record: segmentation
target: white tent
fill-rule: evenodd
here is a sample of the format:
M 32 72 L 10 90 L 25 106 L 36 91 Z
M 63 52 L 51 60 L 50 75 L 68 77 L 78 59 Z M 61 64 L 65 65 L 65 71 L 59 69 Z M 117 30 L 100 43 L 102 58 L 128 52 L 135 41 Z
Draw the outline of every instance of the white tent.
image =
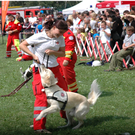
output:
M 87 11 L 91 10 L 95 10 L 96 6 L 97 2 L 98 4 L 97 0 L 83 0 L 83 1 L 76 5 L 72 7 L 62 10 L 62 13 L 65 14 L 72 14 L 74 10 L 77 12 L 82 12 L 86 10 L 89 10 Z

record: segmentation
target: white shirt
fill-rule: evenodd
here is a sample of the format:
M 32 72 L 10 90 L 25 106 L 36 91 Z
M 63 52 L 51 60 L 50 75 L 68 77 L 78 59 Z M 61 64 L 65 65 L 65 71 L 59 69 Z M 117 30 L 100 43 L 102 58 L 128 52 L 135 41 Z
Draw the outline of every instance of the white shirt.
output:
M 37 19 L 36 17 L 29 17 L 29 21 L 31 24 L 35 22 Z M 36 28 L 32 25 L 31 26 L 32 28 Z
M 135 34 L 132 34 L 129 38 L 128 35 L 126 35 L 124 40 L 125 46 L 126 47 L 134 43 L 135 43 Z
M 84 21 L 81 21 L 79 27 L 80 28 L 84 27 Z
M 61 36 L 57 38 L 51 38 L 47 36 L 45 31 L 39 33 L 37 33 L 30 37 L 25 40 L 29 43 L 27 44 L 34 45 L 35 54 L 39 59 L 40 63 L 45 65 L 46 67 L 47 59 L 47 54 L 44 60 L 43 59 L 45 51 L 45 50 L 50 49 L 56 51 L 58 51 L 60 47 L 65 47 L 65 44 L 63 36 Z M 49 55 L 48 67 L 54 67 L 58 66 L 57 59 L 56 61 L 57 57 L 54 55 Z
M 78 27 L 78 22 L 81 20 L 77 17 L 75 20 L 73 17 L 73 33 L 77 33 L 76 27 L 77 29 Z
M 102 43 L 106 43 L 107 41 L 110 42 L 110 37 L 109 36 L 108 37 L 106 33 L 101 30 L 100 29 L 100 33 L 101 41 Z M 108 28 L 106 28 L 105 30 L 109 35 L 111 33 L 111 30 Z
M 96 25 L 97 21 L 96 20 L 92 20 L 91 19 L 90 24 L 92 31 L 93 29 L 97 29 Z

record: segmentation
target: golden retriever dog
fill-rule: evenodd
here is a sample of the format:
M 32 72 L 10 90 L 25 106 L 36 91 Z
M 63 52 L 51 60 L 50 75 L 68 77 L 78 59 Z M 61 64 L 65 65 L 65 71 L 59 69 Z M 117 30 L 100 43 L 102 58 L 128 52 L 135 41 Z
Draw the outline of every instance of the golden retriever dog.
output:
M 81 126 L 82 126 L 84 122 L 83 121 L 85 117 L 85 116 L 89 111 L 91 106 L 95 104 L 97 100 L 101 93 L 99 87 L 96 80 L 93 81 L 91 87 L 90 91 L 88 95 L 88 99 L 84 96 L 77 93 L 71 92 L 66 92 L 57 85 L 57 80 L 51 70 L 44 67 L 46 66 L 42 65 L 39 67 L 39 71 L 41 76 L 41 80 L 42 84 L 45 89 L 44 90 L 47 96 L 52 98 L 48 98 L 47 101 L 49 105 L 47 109 L 44 109 L 36 119 L 37 121 L 49 114 L 54 113 L 59 111 L 63 108 L 64 111 L 66 111 L 67 121 L 68 119 L 67 125 L 61 127 L 66 127 L 72 125 L 74 120 L 73 121 L 74 116 L 78 121 L 78 125 L 73 128 L 73 129 L 77 129 Z M 60 99 L 58 98 L 59 96 L 60 98 Z M 66 98 L 66 102 L 65 100 Z M 60 101 L 61 100 L 63 101 Z

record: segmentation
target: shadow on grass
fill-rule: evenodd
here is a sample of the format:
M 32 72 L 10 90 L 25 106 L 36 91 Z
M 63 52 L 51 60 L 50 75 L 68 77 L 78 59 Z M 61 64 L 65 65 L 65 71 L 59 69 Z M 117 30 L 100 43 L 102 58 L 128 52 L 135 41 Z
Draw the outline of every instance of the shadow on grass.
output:
M 90 119 L 86 119 L 85 121 L 85 125 L 84 123 L 85 127 L 92 125 L 93 126 L 94 126 L 98 125 L 103 122 L 108 121 L 112 121 L 121 119 L 124 120 L 131 119 L 129 117 L 115 116 L 110 116 L 100 117 L 96 116 L 96 117 Z M 89 123 L 89 124 L 88 125 L 88 123 Z
M 113 92 L 102 91 L 101 95 L 100 96 L 100 97 L 111 96 L 113 95 Z

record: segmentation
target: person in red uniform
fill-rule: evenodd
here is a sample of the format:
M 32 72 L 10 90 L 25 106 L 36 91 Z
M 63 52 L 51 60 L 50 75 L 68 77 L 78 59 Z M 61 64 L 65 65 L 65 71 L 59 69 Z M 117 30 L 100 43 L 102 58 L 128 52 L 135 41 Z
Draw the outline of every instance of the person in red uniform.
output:
M 75 76 L 76 77 L 75 71 L 74 70 L 75 64 L 77 60 L 77 56 L 74 50 L 75 50 L 76 42 L 76 41 L 75 37 L 73 33 L 69 28 L 68 31 L 66 31 L 63 35 L 65 39 L 65 57 L 59 57 L 58 56 L 57 61 L 61 67 L 61 69 L 60 70 L 62 75 L 64 76 L 65 80 L 67 83 L 69 91 L 73 92 L 77 92 L 78 89 L 76 80 Z
M 64 90 L 64 91 L 68 91 L 67 85 L 66 82 L 61 74 L 59 70 L 59 66 L 60 67 L 57 61 L 57 57 L 63 57 L 65 54 L 65 44 L 64 40 L 63 35 L 68 29 L 68 27 L 65 21 L 61 20 L 51 21 L 53 20 L 49 20 L 45 23 L 44 24 L 45 30 L 39 33 L 37 33 L 23 41 L 19 46 L 22 50 L 28 54 L 33 57 L 34 63 L 36 65 L 32 68 L 33 72 L 33 80 L 32 84 L 33 88 L 33 92 L 36 98 L 35 100 L 34 107 L 34 115 L 33 124 L 31 127 L 37 132 L 50 133 L 48 130 L 47 131 L 45 126 L 46 122 L 46 117 L 45 117 L 38 121 L 36 121 L 37 116 L 41 113 L 40 112 L 46 108 L 47 108 L 47 100 L 46 93 L 41 90 L 45 88 L 42 85 L 40 76 L 39 69 L 40 64 L 45 64 L 43 65 L 47 66 L 47 55 L 49 56 L 48 63 L 48 68 L 53 72 L 55 76 L 58 80 L 58 84 L 56 84 Z M 34 45 L 35 51 L 33 54 L 28 48 L 28 45 Z M 66 116 L 64 111 L 60 111 L 60 113 L 61 117 L 66 119 Z M 46 56 L 44 58 L 44 56 L 46 52 Z
M 10 58 L 11 56 L 11 46 L 14 45 L 17 52 L 20 57 L 22 54 L 21 55 L 21 51 L 19 47 L 20 42 L 19 41 L 19 32 L 21 31 L 22 27 L 19 21 L 15 19 L 15 17 L 11 14 L 9 14 L 8 17 L 8 21 L 6 25 L 5 30 L 8 31 L 7 47 L 6 50 L 6 57 L 4 58 Z

